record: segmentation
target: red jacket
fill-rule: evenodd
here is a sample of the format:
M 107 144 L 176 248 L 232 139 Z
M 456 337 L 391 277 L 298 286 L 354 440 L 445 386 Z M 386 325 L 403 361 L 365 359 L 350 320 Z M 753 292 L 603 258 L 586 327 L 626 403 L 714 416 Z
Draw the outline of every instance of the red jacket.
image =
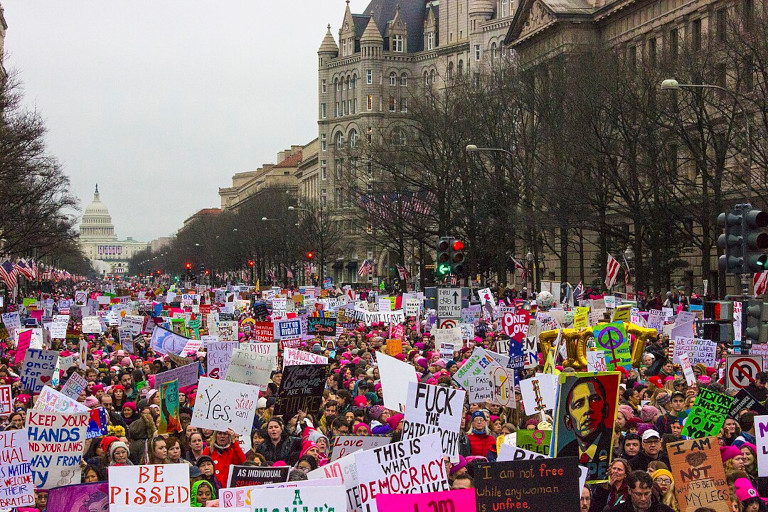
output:
M 495 447 L 496 440 L 492 435 L 484 434 L 477 434 L 471 433 L 467 435 L 471 446 L 471 455 L 486 457 L 491 448 Z
M 246 457 L 238 442 L 233 442 L 230 446 L 222 451 L 216 448 L 208 447 L 204 448 L 203 455 L 208 455 L 214 460 L 214 475 L 220 484 L 222 488 L 229 487 L 228 482 L 229 469 L 231 465 L 239 465 L 246 461 Z

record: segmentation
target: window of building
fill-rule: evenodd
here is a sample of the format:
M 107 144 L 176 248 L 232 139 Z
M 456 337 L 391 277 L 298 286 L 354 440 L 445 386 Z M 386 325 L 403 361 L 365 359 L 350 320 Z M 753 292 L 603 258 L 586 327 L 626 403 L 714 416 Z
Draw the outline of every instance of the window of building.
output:
M 324 206 L 327 204 L 327 193 L 325 188 L 321 189 L 321 195 L 320 199 L 321 201 L 321 205 Z
M 453 62 L 449 62 L 447 69 L 448 79 L 451 80 L 453 79 L 454 70 L 454 66 Z
M 727 84 L 727 69 L 725 63 L 718 63 L 715 68 L 715 74 L 716 78 L 715 79 L 716 85 L 721 86 L 719 87 L 725 88 Z M 718 94 L 722 97 L 724 92 L 718 89 Z
M 342 133 L 338 132 L 335 137 L 335 138 L 334 142 L 337 149 L 343 147 L 344 141 L 344 137 Z
M 509 13 L 508 14 L 509 4 L 509 0 L 501 0 L 501 18 L 506 17 Z
M 326 180 L 327 178 L 327 160 L 321 160 L 320 173 L 321 180 Z
M 720 8 L 716 13 L 716 40 L 720 42 L 725 42 L 727 37 L 727 8 Z
M 407 73 L 402 73 L 400 79 L 400 85 L 403 87 L 407 87 L 408 78 Z
M 429 32 L 427 35 L 427 49 L 430 50 L 434 49 L 434 32 Z
M 463 74 L 463 61 L 461 58 L 458 62 L 457 71 L 458 76 L 461 77 Z
M 692 49 L 696 50 L 700 50 L 702 41 L 701 38 L 701 19 L 697 19 L 692 21 L 691 30 L 691 41 Z
M 339 102 L 336 102 L 335 104 L 334 115 L 335 117 L 339 117 L 340 113 L 339 110 Z
M 754 4 L 753 0 L 743 0 L 742 8 L 742 12 L 744 27 L 746 29 L 751 29 L 753 24 L 754 12 Z
M 397 84 L 397 75 L 395 72 L 391 72 L 389 75 L 389 85 L 392 86 L 396 86 Z
M 354 113 L 353 110 L 353 102 L 351 99 L 347 101 L 347 113 L 350 114 Z
M 425 71 L 423 75 L 424 85 L 425 86 L 429 86 L 429 76 L 427 71 Z
M 396 110 L 396 101 L 394 96 L 390 96 L 389 99 L 389 111 L 391 112 L 395 112 Z
M 326 134 L 321 134 L 321 151 L 327 151 L 327 139 Z
M 326 79 L 322 79 L 321 82 L 321 91 L 322 93 L 326 93 L 327 92 L 327 88 Z
M 373 107 L 373 95 L 369 94 L 367 97 L 367 109 L 368 111 L 372 111 Z
M 637 48 L 634 46 L 630 46 L 627 50 L 627 63 L 631 69 L 635 69 L 637 62 Z
M 491 44 L 491 58 L 495 60 L 497 57 L 497 46 L 495 42 Z
M 401 98 L 400 103 L 400 111 L 403 112 L 407 112 L 407 98 Z
M 430 72 L 430 84 L 435 84 L 435 75 L 436 77 L 435 71 L 433 68 Z
M 648 42 L 648 54 L 649 62 L 650 66 L 655 68 L 657 61 L 657 42 L 656 38 L 651 38 Z
M 349 135 L 349 139 L 350 147 L 354 149 L 357 145 L 358 135 L 357 131 L 353 129 L 353 130 L 350 131 Z
M 321 112 L 321 118 L 326 118 L 326 103 L 321 103 L 320 114 Z
M 481 59 L 481 47 L 480 45 L 476 45 L 474 46 L 475 60 L 478 61 Z
M 371 69 L 367 69 L 369 70 L 366 70 L 366 74 L 367 84 L 372 84 L 373 82 L 373 72 Z
M 341 189 L 339 188 L 335 188 L 334 191 L 334 203 L 337 207 L 341 206 Z
M 677 59 L 678 55 L 679 47 L 679 33 L 677 28 L 674 28 L 669 31 L 668 49 L 670 57 L 673 61 Z
M 392 37 L 393 47 L 393 51 L 396 52 L 403 52 L 403 36 L 401 35 L 393 35 Z
M 744 92 L 752 92 L 754 89 L 754 65 L 752 55 L 744 56 L 743 67 L 742 88 Z

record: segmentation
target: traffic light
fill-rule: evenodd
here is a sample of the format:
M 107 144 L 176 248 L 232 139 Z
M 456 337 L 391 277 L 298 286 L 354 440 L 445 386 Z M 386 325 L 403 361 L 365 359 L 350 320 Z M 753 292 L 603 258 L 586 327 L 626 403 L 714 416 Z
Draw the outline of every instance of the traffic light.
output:
M 254 267 L 255 263 L 255 261 L 253 260 L 249 260 L 248 262 L 248 266 L 250 267 Z
M 465 267 L 465 258 L 464 243 L 459 240 L 454 240 L 451 247 L 452 251 L 451 258 L 451 273 L 458 276 L 463 275 Z
M 768 255 L 765 250 L 768 249 L 768 213 L 755 209 L 751 209 L 751 205 L 747 204 L 744 208 L 742 231 L 743 243 L 742 254 L 744 262 L 744 272 L 748 274 L 760 273 L 768 269 Z
M 452 254 L 453 237 L 441 237 L 438 243 L 435 271 L 436 278 L 441 279 L 445 278 L 449 274 L 451 273 L 452 267 Z
M 186 270 L 190 271 L 192 268 L 192 263 L 188 262 L 184 264 L 186 265 L 185 266 Z
M 314 257 L 314 253 L 311 251 L 310 251 L 306 253 L 306 257 L 308 260 L 312 260 Z
M 768 343 L 768 303 L 752 299 L 744 304 L 743 310 L 747 312 L 746 322 L 743 321 L 744 329 L 742 339 L 743 343 L 748 347 L 755 344 L 761 344 Z
M 206 276 L 210 275 L 210 273 L 209 269 L 206 269 L 204 273 L 205 273 Z
M 729 212 L 719 214 L 717 221 L 719 226 L 724 228 L 725 232 L 719 236 L 717 242 L 719 251 L 723 252 L 718 261 L 720 272 L 728 274 L 744 274 L 743 243 L 743 235 L 742 231 L 743 217 L 742 212 L 737 208 Z
M 161 271 L 159 268 L 157 271 L 156 269 L 156 274 L 159 275 L 161 275 Z

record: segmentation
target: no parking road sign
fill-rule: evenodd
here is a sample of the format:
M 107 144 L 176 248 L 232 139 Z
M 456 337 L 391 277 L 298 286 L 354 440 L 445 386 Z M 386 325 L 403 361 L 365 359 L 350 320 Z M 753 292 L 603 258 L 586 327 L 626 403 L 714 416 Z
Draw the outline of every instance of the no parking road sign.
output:
M 727 380 L 727 387 L 730 389 L 742 389 L 747 387 L 749 383 L 754 381 L 757 373 L 762 370 L 762 356 L 753 356 L 727 355 L 727 362 L 726 370 Z

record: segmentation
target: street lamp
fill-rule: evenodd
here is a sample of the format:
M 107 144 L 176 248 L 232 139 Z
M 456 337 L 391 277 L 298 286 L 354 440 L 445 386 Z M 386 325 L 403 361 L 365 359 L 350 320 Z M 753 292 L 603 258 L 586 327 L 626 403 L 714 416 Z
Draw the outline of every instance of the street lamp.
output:
M 466 152 L 470 153 L 477 152 L 501 152 L 506 154 L 511 157 L 515 157 L 510 151 L 500 148 L 489 148 L 479 147 L 474 144 L 468 144 L 465 148 Z
M 738 95 L 734 92 L 721 86 L 712 84 L 682 84 L 674 79 L 666 79 L 661 82 L 660 87 L 663 90 L 700 89 L 715 89 L 723 92 L 727 94 L 731 97 L 742 112 L 744 117 L 745 131 L 747 149 L 746 153 L 747 163 L 747 177 L 748 179 L 747 188 L 748 200 L 751 196 L 751 183 L 752 161 L 751 128 L 749 117 L 746 109 L 740 101 Z
M 633 260 L 635 255 L 633 250 L 632 250 L 631 246 L 628 245 L 623 254 L 626 261 L 628 267 L 627 269 L 628 273 L 630 271 L 629 266 L 630 264 Z M 634 283 L 630 282 L 631 285 L 634 286 Z M 629 290 L 627 290 L 627 293 L 629 293 Z

